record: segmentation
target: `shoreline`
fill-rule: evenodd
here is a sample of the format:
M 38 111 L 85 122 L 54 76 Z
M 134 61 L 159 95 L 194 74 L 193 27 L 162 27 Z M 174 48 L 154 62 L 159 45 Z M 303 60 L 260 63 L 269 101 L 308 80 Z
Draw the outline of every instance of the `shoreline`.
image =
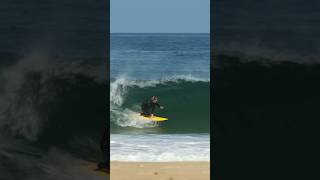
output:
M 191 161 L 185 162 L 128 162 L 110 161 L 110 179 L 115 180 L 123 180 L 127 179 L 136 180 L 151 180 L 149 179 L 156 180 L 160 179 L 175 180 L 210 180 L 210 162 L 195 162 Z

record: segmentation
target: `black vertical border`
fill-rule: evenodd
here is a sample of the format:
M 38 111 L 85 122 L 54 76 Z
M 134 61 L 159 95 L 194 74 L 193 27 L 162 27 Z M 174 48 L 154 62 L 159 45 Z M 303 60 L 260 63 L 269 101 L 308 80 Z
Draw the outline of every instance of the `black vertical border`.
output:
M 106 70 L 106 86 L 107 90 L 106 99 L 108 105 L 106 111 L 108 112 L 106 113 L 107 119 L 106 117 L 107 122 L 106 122 L 108 127 L 107 128 L 109 131 L 108 142 L 109 140 L 109 151 L 107 155 L 109 162 L 109 173 L 110 171 L 110 0 L 105 0 L 105 8 L 106 6 L 105 16 L 106 32 L 105 37 L 106 35 L 105 52 Z
M 214 111 L 213 106 L 214 106 L 213 102 L 214 92 L 213 86 L 214 82 L 214 75 L 213 65 L 215 60 L 214 57 L 215 52 L 214 43 L 214 17 L 213 13 L 214 9 L 214 0 L 210 0 L 210 153 L 210 179 L 216 179 L 215 174 L 216 174 L 215 170 L 216 166 L 215 158 L 216 140 L 215 127 L 217 127 L 213 124 L 215 123 L 214 118 Z

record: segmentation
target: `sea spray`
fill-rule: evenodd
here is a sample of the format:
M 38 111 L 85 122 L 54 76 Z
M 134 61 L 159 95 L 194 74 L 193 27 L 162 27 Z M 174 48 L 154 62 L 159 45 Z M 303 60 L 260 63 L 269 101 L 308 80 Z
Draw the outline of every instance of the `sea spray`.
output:
M 119 78 L 110 84 L 110 104 L 111 120 L 118 125 L 124 127 L 134 127 L 138 128 L 155 127 L 156 123 L 155 122 L 147 121 L 143 120 L 143 118 L 139 117 L 138 111 L 136 112 L 127 108 L 123 109 L 122 108 L 123 102 L 124 102 L 127 91 L 128 86 L 135 86 L 138 84 L 133 83 L 122 77 L 123 78 Z

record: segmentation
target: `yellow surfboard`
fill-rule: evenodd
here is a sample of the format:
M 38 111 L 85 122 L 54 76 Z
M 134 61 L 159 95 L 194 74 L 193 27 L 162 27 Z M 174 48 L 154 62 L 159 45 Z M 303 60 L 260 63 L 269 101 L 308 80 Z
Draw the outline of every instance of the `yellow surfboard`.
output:
M 153 117 L 149 116 L 144 116 L 139 114 L 139 116 L 143 118 L 145 120 L 155 121 L 159 122 L 160 121 L 164 121 L 168 120 L 168 118 L 156 116 L 151 116 Z

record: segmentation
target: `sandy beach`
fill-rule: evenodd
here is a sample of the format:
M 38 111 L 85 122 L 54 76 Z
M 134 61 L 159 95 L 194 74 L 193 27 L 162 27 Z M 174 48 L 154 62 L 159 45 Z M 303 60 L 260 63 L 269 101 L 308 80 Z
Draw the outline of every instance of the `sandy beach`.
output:
M 155 163 L 151 162 L 152 163 L 146 162 L 111 162 L 111 170 L 110 179 L 115 180 L 175 180 L 210 180 L 210 162 L 159 162 Z

